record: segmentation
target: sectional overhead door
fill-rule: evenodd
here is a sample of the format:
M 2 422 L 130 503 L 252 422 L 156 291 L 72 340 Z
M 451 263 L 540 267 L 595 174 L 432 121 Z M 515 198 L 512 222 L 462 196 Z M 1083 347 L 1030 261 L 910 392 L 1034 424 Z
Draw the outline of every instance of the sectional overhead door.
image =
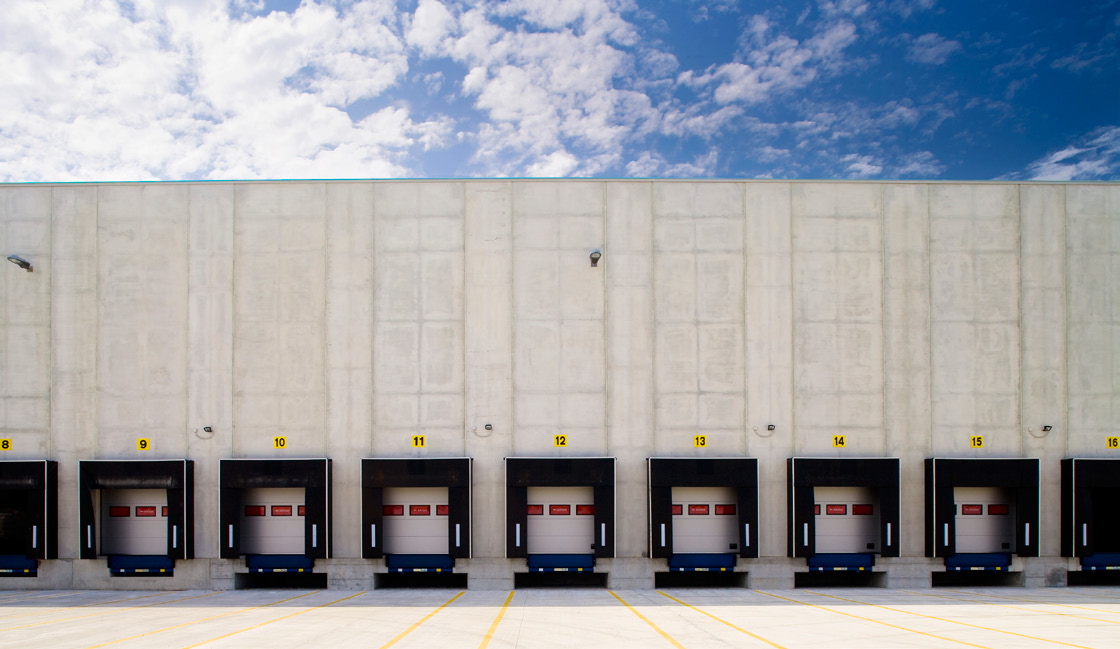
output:
M 814 487 L 815 540 L 817 553 L 863 553 L 879 551 L 880 535 L 879 499 L 876 490 L 868 487 Z
M 305 488 L 255 488 L 242 490 L 241 545 L 242 553 L 250 555 L 279 554 L 303 554 L 305 545 L 305 522 L 306 515 Z
M 595 546 L 594 506 L 593 501 L 594 495 L 592 487 L 529 487 L 527 509 L 527 541 L 529 554 L 592 554 Z
M 177 531 L 169 528 L 167 491 L 163 489 L 107 489 L 100 492 L 101 530 L 99 555 L 167 555 L 169 531 L 173 541 Z
M 739 539 L 736 491 L 729 487 L 673 487 L 671 508 L 672 518 L 672 546 L 675 553 L 692 554 L 704 554 L 737 552 Z
M 447 487 L 398 487 L 383 489 L 383 516 L 385 552 L 390 555 L 403 554 L 420 554 L 445 555 L 449 553 L 448 523 L 450 510 Z

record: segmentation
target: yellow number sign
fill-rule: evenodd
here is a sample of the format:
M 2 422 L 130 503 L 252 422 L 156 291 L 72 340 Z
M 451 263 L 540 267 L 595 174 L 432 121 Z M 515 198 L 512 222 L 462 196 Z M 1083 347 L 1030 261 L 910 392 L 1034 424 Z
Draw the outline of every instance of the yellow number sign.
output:
M 1109 449 L 1115 449 L 1120 448 L 1120 437 L 1106 437 L 1106 447 Z M 8 441 L 7 439 L 2 441 Z
M 559 447 L 566 447 L 568 443 L 567 436 L 565 435 L 554 435 L 554 446 Z
M 706 435 L 694 435 L 694 447 L 706 447 L 707 443 Z
M 846 435 L 834 435 L 832 438 L 832 444 L 834 447 L 841 448 L 846 447 Z
M 286 448 L 287 441 L 285 436 L 281 436 L 273 438 L 273 444 L 274 448 L 278 449 L 282 449 Z
M 424 435 L 414 435 L 411 439 L 411 446 L 415 448 L 422 448 L 426 446 L 426 440 Z
M 150 439 L 146 438 L 138 438 L 136 446 L 137 450 L 142 451 L 146 451 L 150 450 Z
M 0 439 L 0 451 L 10 451 L 12 448 L 12 439 Z

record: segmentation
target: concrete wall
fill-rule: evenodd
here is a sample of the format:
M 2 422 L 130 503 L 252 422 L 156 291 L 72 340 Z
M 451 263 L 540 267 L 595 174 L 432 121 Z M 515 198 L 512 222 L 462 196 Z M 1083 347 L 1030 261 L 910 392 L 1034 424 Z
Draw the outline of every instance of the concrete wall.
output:
M 110 580 L 102 562 L 77 561 L 77 460 L 187 458 L 196 460 L 197 559 L 152 587 L 225 587 L 238 566 L 217 559 L 217 459 L 225 457 L 328 457 L 334 459 L 335 559 L 320 564 L 337 587 L 368 587 L 381 563 L 360 560 L 359 459 L 363 457 L 474 457 L 474 559 L 461 562 L 475 587 L 509 587 L 516 562 L 504 560 L 504 456 L 611 456 L 618 459 L 618 558 L 603 563 L 616 587 L 648 586 L 659 563 L 642 557 L 647 552 L 645 458 L 652 456 L 752 456 L 760 459 L 762 559 L 741 563 L 755 585 L 790 585 L 797 563 L 785 558 L 785 459 L 792 456 L 901 457 L 903 474 L 903 558 L 881 560 L 893 585 L 924 584 L 937 564 L 923 556 L 922 460 L 928 457 L 1040 457 L 1043 468 L 1041 559 L 1016 560 L 1030 583 L 1049 583 L 1070 563 L 1059 555 L 1059 458 L 1120 456 L 1104 439 L 1120 432 L 1120 186 L 1113 184 L 599 181 L 526 180 L 35 185 L 0 185 L 0 248 L 33 261 L 35 273 L 5 266 L 2 279 L 0 438 L 13 440 L 3 459 L 54 459 L 60 461 L 60 554 L 35 583 L 55 587 L 139 587 L 144 580 Z M 151 450 L 137 451 L 136 438 L 151 438 Z M 594 249 L 604 254 L 596 269 L 587 257 Z M 426 435 L 426 448 L 411 447 L 415 434 Z M 695 434 L 707 435 L 707 448 L 693 447 Z M 555 434 L 567 435 L 567 448 L 553 446 Z M 973 435 L 984 435 L 983 449 L 970 448 Z

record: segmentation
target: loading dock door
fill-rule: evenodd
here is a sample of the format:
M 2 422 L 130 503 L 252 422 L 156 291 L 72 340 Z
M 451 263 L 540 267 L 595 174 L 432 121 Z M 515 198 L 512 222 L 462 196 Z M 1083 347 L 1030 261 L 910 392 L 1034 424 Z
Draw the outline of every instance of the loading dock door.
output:
M 674 553 L 691 554 L 719 553 L 724 554 L 738 550 L 738 533 L 737 498 L 736 490 L 729 487 L 672 487 L 672 540 Z
M 926 556 L 946 558 L 947 564 L 959 553 L 969 555 L 984 554 L 1017 555 L 1021 557 L 1039 557 L 1040 515 L 1039 505 L 1040 461 L 1034 458 L 998 458 L 986 459 L 930 458 L 925 461 L 926 531 Z M 1011 530 L 1003 538 L 1005 517 Z M 958 523 L 964 523 L 966 528 L 963 534 L 956 530 Z M 989 516 L 988 505 L 996 506 L 995 513 Z M 966 543 L 964 547 L 958 547 L 958 538 Z M 969 504 L 967 515 L 961 508 Z M 1004 505 L 1008 514 L 1001 514 Z
M 100 555 L 166 555 L 168 551 L 168 502 L 166 489 L 105 489 L 100 491 Z
M 1061 492 L 1062 496 L 1061 519 L 1061 555 L 1067 557 L 1079 557 L 1085 560 L 1096 556 L 1091 562 L 1098 568 L 1113 568 L 1120 563 L 1120 459 L 1082 458 L 1068 458 L 1061 461 Z
M 21 556 L 31 559 L 57 559 L 57 463 L 53 461 L 0 461 L 0 556 Z
M 955 519 L 956 553 L 1010 553 L 1014 551 L 1015 543 L 1015 504 L 1014 495 L 1005 489 L 990 487 L 957 487 L 953 490 L 956 512 Z
M 1120 488 L 1100 487 L 1091 490 L 1090 503 L 1092 513 L 1090 525 L 1094 531 L 1093 538 L 1093 548 L 1095 553 L 1120 553 Z
M 383 511 L 385 552 L 390 555 L 407 554 L 446 555 L 449 551 L 449 496 L 447 487 L 404 488 L 384 488 L 383 493 Z
M 815 544 L 817 553 L 875 553 L 879 550 L 880 529 L 879 500 L 875 489 L 864 487 L 814 487 Z
M 241 553 L 248 555 L 280 554 L 291 555 L 302 555 L 305 551 L 305 488 L 254 488 L 242 490 L 241 531 Z
M 35 503 L 29 502 L 34 498 L 42 499 L 40 495 L 31 490 L 6 490 L 0 490 L 0 555 L 26 555 L 28 551 L 30 532 L 32 526 L 30 513 L 34 511 L 33 507 Z
M 593 554 L 595 542 L 594 491 L 592 487 L 528 487 L 527 526 L 527 550 L 529 554 Z

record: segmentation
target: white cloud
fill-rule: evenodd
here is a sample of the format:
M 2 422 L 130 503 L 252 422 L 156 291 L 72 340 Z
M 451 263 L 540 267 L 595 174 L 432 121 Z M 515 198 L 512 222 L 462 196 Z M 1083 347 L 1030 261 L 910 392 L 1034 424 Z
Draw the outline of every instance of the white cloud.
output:
M 1088 43 L 1079 43 L 1075 48 L 1074 52 L 1066 56 L 1055 59 L 1050 66 L 1055 69 L 1067 69 L 1074 72 L 1079 72 L 1097 67 L 1101 63 L 1116 56 L 1116 37 L 1110 34 L 1094 47 L 1090 47 Z
M 1033 162 L 1022 172 L 1010 175 L 1007 179 L 1049 180 L 1055 181 L 1094 180 L 1117 177 L 1120 173 L 1120 126 L 1113 125 L 1099 128 L 1080 138 L 1062 149 Z
M 891 0 L 887 5 L 890 10 L 896 12 L 905 19 L 916 13 L 932 9 L 936 4 L 936 0 Z
M 672 164 L 662 155 L 654 151 L 643 151 L 638 158 L 626 164 L 626 176 L 634 178 L 679 178 L 710 177 L 715 175 L 715 169 L 719 159 L 719 149 L 714 147 L 706 152 L 694 157 L 692 161 L 676 164 Z
M 860 16 L 867 12 L 870 7 L 869 3 L 865 0 L 820 0 L 818 3 L 822 13 L 826 15 L 834 15 L 839 14 L 843 15 Z
M 945 171 L 945 167 L 930 151 L 919 151 L 904 155 L 897 165 L 891 169 L 891 176 L 897 178 L 906 178 L 929 179 L 938 177 Z
M 410 26 L 406 33 L 406 39 L 409 44 L 420 49 L 425 54 L 432 55 L 441 51 L 444 40 L 456 27 L 456 20 L 449 10 L 438 0 L 421 0 L 412 18 Z
M 870 156 L 853 154 L 842 156 L 841 161 L 847 164 L 845 168 L 845 172 L 848 178 L 860 179 L 874 177 L 882 173 L 883 167 L 879 164 Z
M 470 69 L 461 82 L 461 90 L 488 119 L 477 131 L 477 149 L 472 161 L 490 175 L 530 175 L 541 170 L 585 175 L 606 161 L 619 158 L 628 142 L 654 130 L 660 116 L 648 95 L 623 83 L 640 65 L 629 46 L 637 44 L 636 30 L 620 16 L 621 4 L 602 0 L 517 0 L 500 4 L 476 6 L 461 12 L 456 30 L 446 38 L 444 47 L 452 58 Z M 671 73 L 677 64 L 673 56 L 643 45 L 642 51 L 650 54 L 646 68 L 662 76 Z M 502 27 L 502 21 L 521 21 L 532 29 Z M 575 155 L 580 164 L 567 165 L 559 150 Z
M 572 174 L 580 165 L 579 159 L 568 151 L 560 150 L 548 154 L 526 167 L 527 175 L 531 177 L 563 177 Z
M 950 55 L 963 48 L 958 41 L 945 39 L 936 33 L 927 33 L 913 40 L 905 58 L 914 62 L 936 65 L 944 64 Z
M 13 0 L 0 27 L 0 62 L 8 72 L 0 82 L 0 179 L 22 181 L 399 175 L 409 173 L 405 164 L 411 151 L 439 145 L 451 130 L 444 116 L 415 120 L 404 105 L 380 111 L 377 118 L 354 122 L 342 109 L 356 101 L 378 97 L 402 80 L 409 67 L 392 0 L 373 0 L 334 7 L 305 1 L 295 12 L 231 16 L 224 0 L 136 1 L 123 13 L 115 3 L 56 0 L 49 4 Z M 242 3 L 236 10 L 260 11 L 259 5 Z
M 743 36 L 746 49 L 743 62 L 732 62 L 718 66 L 704 75 L 686 73 L 678 77 L 681 83 L 697 87 L 716 84 L 712 95 L 718 104 L 738 103 L 755 104 L 769 100 L 775 93 L 804 87 L 817 78 L 821 67 L 834 65 L 834 60 L 856 40 L 856 27 L 845 19 L 830 24 L 803 43 L 784 34 L 773 34 L 768 20 L 763 16 L 753 16 Z

